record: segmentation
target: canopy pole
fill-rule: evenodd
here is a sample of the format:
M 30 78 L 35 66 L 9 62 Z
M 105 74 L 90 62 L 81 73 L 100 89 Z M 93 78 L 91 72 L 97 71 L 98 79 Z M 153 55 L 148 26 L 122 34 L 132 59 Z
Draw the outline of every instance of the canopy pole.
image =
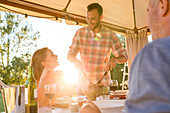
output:
M 67 9 L 71 1 L 72 0 L 69 0 L 66 6 L 63 10 L 63 11 L 67 12 Z
M 132 0 L 133 7 L 133 11 L 134 21 L 134 33 L 138 33 L 136 25 L 136 20 L 135 9 L 134 0 Z

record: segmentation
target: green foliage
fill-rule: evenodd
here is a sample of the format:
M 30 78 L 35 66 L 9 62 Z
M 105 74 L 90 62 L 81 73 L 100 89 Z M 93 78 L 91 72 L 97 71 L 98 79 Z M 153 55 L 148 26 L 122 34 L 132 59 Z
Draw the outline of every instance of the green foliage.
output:
M 119 85 L 118 88 L 119 89 L 121 89 L 120 83 L 121 85 L 123 78 L 123 71 L 120 70 L 123 69 L 124 65 L 125 64 L 117 64 L 116 67 L 111 70 L 111 79 L 113 80 L 117 80 Z
M 113 80 L 117 80 L 119 85 L 118 88 L 119 89 L 121 89 L 120 83 L 121 85 L 123 78 L 123 71 L 120 70 L 124 68 L 124 64 L 117 64 L 115 68 L 114 68 L 110 71 L 111 75 L 111 79 Z M 125 37 L 121 35 L 117 35 L 123 46 L 125 47 Z M 114 57 L 113 53 L 112 55 L 111 53 L 111 58 Z
M 0 91 L 0 112 L 4 112 L 5 111 L 4 108 L 2 96 L 2 93 Z
M 123 45 L 125 48 L 125 37 L 122 35 L 117 35 L 120 41 Z
M 25 75 L 29 72 L 27 72 L 28 67 L 31 57 L 32 51 L 34 51 L 37 45 L 36 46 L 36 41 L 40 36 L 39 37 L 39 32 L 34 32 L 32 26 L 28 24 L 23 15 L 20 15 L 8 12 L 0 11 L 0 79 L 5 83 L 9 85 L 16 84 L 14 85 L 19 85 L 24 83 L 26 77 L 23 75 Z

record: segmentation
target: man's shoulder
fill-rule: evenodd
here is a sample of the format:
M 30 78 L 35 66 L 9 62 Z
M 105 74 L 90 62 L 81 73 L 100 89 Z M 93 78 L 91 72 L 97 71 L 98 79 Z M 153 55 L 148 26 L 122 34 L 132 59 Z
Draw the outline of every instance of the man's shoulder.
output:
M 162 57 L 163 56 L 168 55 L 168 56 L 170 55 L 168 51 L 170 50 L 170 42 L 169 44 L 170 40 L 170 37 L 165 37 L 167 38 L 162 38 L 154 41 L 144 46 L 139 52 L 136 56 L 136 58 L 140 58 L 146 56 L 153 56 L 151 55 L 156 54 L 152 57 L 160 57 L 160 56 L 156 56 L 156 55 L 161 54 Z
M 113 32 L 114 34 L 114 31 L 109 28 L 104 26 L 103 24 L 102 27 L 103 32 L 104 31 Z
M 157 40 L 153 42 L 153 45 L 156 45 L 161 47 L 165 47 L 168 48 L 166 47 L 170 48 L 170 42 L 169 44 L 170 40 L 170 36 L 168 37 L 162 38 Z
M 147 44 L 145 48 L 149 48 L 154 46 L 154 48 L 165 48 L 170 49 L 170 42 L 169 44 L 170 40 L 170 35 L 169 37 L 165 37 L 165 38 L 158 39 L 149 44 Z
M 116 35 L 116 33 L 112 30 L 109 28 L 102 25 L 102 32 L 108 33 L 111 34 Z
M 85 26 L 80 28 L 76 31 L 83 31 L 88 30 L 88 26 Z

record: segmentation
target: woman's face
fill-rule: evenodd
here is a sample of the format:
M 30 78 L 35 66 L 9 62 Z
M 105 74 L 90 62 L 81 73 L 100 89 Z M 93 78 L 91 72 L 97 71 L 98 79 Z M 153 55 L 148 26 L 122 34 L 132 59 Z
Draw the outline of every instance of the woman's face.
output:
M 50 49 L 48 52 L 47 50 L 47 54 L 46 61 L 47 65 L 51 67 L 52 68 L 54 68 L 59 65 L 58 60 L 58 56 L 54 54 L 53 53 Z

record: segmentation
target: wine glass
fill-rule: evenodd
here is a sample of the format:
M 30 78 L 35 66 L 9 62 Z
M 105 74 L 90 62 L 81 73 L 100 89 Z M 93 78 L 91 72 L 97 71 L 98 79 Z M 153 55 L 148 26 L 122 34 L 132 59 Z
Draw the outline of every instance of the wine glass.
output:
M 111 91 L 115 91 L 118 87 L 118 81 L 116 80 L 112 80 L 110 85 L 110 89 Z
M 52 113 L 51 106 L 51 99 L 55 96 L 56 92 L 56 84 L 47 84 L 44 86 L 45 90 L 45 95 L 48 99 L 49 98 L 50 113 L 51 111 Z

